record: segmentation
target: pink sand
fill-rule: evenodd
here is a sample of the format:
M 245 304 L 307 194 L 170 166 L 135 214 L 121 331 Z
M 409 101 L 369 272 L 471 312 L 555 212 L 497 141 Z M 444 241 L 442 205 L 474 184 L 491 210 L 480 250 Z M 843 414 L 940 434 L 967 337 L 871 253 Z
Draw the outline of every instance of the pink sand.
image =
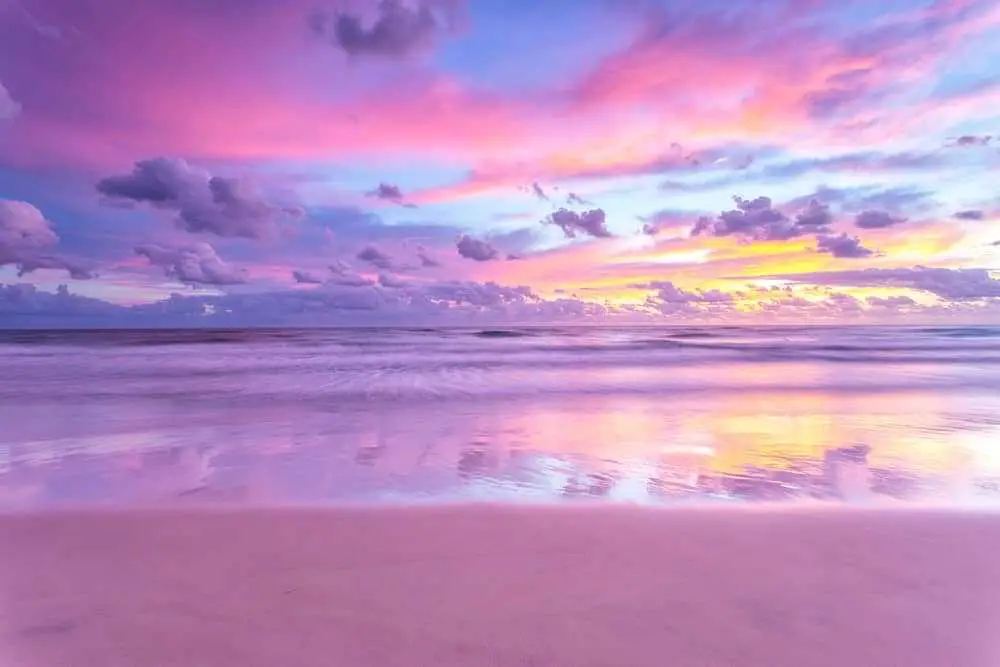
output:
M 984 667 L 1000 665 L 1000 516 L 922 511 L 787 510 L 650 510 L 615 508 L 515 508 L 477 507 L 395 509 L 83 512 L 2 517 L 0 521 L 0 662 L 3 667 L 208 667 L 569 665 L 594 666 L 718 666 Z

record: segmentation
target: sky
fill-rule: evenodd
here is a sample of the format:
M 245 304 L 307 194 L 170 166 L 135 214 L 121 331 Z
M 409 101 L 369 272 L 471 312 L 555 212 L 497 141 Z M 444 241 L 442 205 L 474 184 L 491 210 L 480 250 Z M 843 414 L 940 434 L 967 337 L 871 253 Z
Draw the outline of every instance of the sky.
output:
M 986 0 L 451 0 L 0 0 L 0 326 L 410 324 L 576 322 L 688 323 L 1000 322 L 1000 72 L 1000 4 Z

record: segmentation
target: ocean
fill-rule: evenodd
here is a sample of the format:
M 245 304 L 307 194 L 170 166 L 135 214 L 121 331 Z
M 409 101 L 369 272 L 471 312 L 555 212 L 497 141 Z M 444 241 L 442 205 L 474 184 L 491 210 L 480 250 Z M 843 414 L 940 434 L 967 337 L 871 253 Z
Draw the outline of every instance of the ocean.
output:
M 793 502 L 988 504 L 1000 503 L 1000 327 L 803 327 L 688 326 L 465 329 L 0 331 L 0 509 L 32 509 L 70 505 L 124 506 L 204 503 L 270 505 L 449 502 L 453 501 L 666 503 Z

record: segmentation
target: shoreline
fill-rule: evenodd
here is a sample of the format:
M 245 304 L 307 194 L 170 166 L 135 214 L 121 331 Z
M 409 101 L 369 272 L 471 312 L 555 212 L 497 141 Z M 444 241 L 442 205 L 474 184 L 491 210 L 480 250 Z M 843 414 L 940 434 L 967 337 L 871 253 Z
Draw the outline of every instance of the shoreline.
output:
M 546 665 L 707 665 L 792 666 L 890 665 L 988 667 L 1000 656 L 994 640 L 1000 621 L 1000 513 L 909 507 L 873 508 L 755 505 L 736 507 L 631 507 L 608 505 L 553 505 L 454 504 L 380 507 L 290 507 L 80 508 L 0 515 L 0 663 L 28 667 L 145 665 L 241 666 Z

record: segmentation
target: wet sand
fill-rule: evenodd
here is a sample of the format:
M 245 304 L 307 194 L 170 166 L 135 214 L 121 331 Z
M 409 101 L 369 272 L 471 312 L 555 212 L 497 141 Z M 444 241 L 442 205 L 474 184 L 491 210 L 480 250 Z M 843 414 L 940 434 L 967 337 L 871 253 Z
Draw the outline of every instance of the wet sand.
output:
M 881 666 L 986 667 L 1000 664 L 1000 515 L 910 510 L 704 509 L 657 510 L 613 507 L 534 508 L 471 506 L 399 509 L 86 511 L 0 516 L 0 665 L 23 667 L 230 667 L 555 666 Z

